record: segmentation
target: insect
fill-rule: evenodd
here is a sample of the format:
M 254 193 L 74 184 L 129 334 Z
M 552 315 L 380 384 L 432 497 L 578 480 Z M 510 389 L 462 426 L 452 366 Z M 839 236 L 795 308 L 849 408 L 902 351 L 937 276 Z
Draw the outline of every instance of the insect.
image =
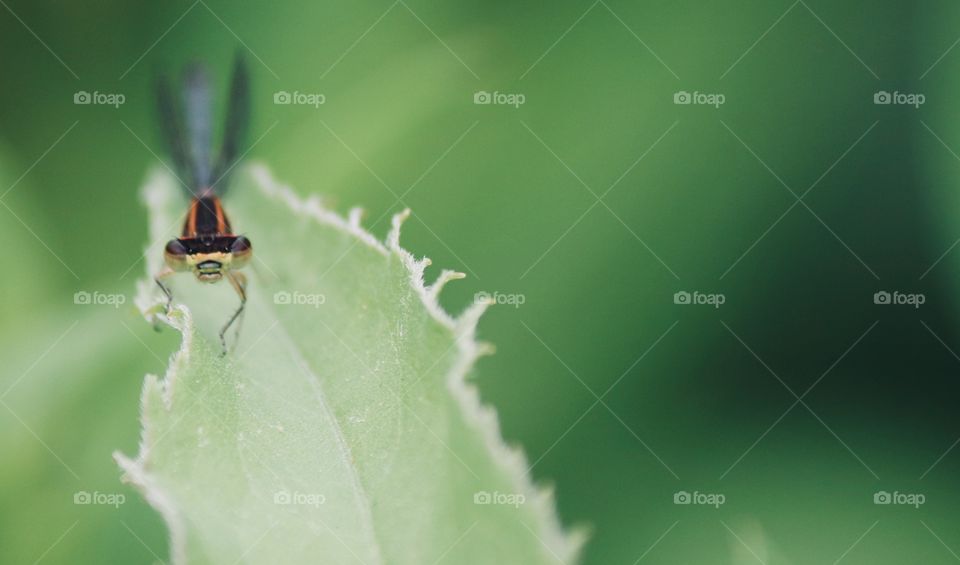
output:
M 248 238 L 234 233 L 220 200 L 228 185 L 229 175 L 239 159 L 238 153 L 249 122 L 250 105 L 248 73 L 243 59 L 238 55 L 233 71 L 220 152 L 216 157 L 212 157 L 212 104 L 209 74 L 203 66 L 195 65 L 185 71 L 181 87 L 182 100 L 175 99 L 175 91 L 166 75 L 158 77 L 156 96 L 162 135 L 172 158 L 176 172 L 191 199 L 180 237 L 170 240 L 164 248 L 164 268 L 155 275 L 155 280 L 166 296 L 168 312 L 174 296 L 164 280 L 178 272 L 192 272 L 200 282 L 213 283 L 226 279 L 239 296 L 240 305 L 219 332 L 224 355 L 227 351 L 225 334 L 236 321 L 239 337 L 240 319 L 245 308 L 247 279 L 239 270 L 250 262 L 253 246 Z

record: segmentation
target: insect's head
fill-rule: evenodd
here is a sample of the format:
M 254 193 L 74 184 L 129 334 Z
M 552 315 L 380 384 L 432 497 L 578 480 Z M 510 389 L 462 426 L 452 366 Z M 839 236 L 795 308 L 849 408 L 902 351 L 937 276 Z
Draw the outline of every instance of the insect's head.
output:
M 212 283 L 220 280 L 228 270 L 241 268 L 248 262 L 252 254 L 252 244 L 245 236 L 224 236 L 211 238 L 181 238 L 170 240 L 165 248 L 164 255 L 166 264 L 175 271 L 192 271 L 199 281 Z

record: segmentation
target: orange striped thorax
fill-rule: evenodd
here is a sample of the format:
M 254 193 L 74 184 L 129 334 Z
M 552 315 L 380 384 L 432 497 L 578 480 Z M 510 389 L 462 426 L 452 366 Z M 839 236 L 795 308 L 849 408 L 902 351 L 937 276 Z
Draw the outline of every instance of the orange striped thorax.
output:
M 229 222 L 225 214 L 219 197 L 212 195 L 197 197 L 192 200 L 183 228 L 181 238 L 198 238 L 204 236 L 219 236 L 230 235 L 231 230 Z
M 219 198 L 214 195 L 202 195 L 195 197 L 192 201 L 182 230 L 181 237 L 170 241 L 165 248 L 165 260 L 168 266 L 176 271 L 193 271 L 199 280 L 206 282 L 218 282 L 226 271 L 240 268 L 248 262 L 252 252 L 252 245 L 246 237 L 234 235 Z

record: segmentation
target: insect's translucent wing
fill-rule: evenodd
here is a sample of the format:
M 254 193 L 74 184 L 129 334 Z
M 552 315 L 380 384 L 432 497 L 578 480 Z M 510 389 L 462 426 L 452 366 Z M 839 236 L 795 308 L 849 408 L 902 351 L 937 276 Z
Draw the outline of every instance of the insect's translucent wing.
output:
M 212 174 L 211 146 L 212 142 L 212 100 L 209 74 L 203 65 L 195 64 L 188 68 L 184 73 L 183 86 L 183 101 L 186 112 L 186 121 L 189 144 L 189 153 L 191 170 L 195 183 L 195 191 L 205 191 L 213 181 Z
M 189 146 L 180 111 L 169 80 L 165 75 L 159 75 L 156 81 L 156 101 L 161 133 L 175 167 L 176 173 L 182 183 L 186 184 L 191 190 L 197 185 L 190 165 Z
M 217 193 L 223 193 L 227 183 L 227 177 L 239 158 L 249 124 L 250 116 L 250 99 L 248 70 L 242 56 L 238 53 L 235 63 L 230 86 L 229 99 L 221 150 L 214 170 L 213 179 Z

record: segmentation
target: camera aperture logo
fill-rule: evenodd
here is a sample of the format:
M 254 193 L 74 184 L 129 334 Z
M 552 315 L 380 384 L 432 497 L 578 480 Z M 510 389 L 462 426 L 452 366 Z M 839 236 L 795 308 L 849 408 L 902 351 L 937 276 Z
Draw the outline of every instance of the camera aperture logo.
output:
M 84 491 L 76 491 L 73 496 L 73 501 L 75 505 L 99 505 L 112 506 L 116 508 L 125 503 L 125 495 L 121 493 L 103 493 L 96 491 L 92 492 Z
M 324 495 L 317 493 L 305 493 L 297 491 L 292 491 L 282 490 L 274 493 L 273 500 L 275 504 L 280 505 L 311 506 L 315 508 L 325 504 L 326 500 Z
M 79 105 L 100 105 L 113 106 L 115 109 L 124 104 L 126 99 L 124 94 L 118 93 L 104 93 L 97 91 L 92 92 L 84 91 L 78 91 L 74 93 L 73 100 L 74 104 Z
M 274 294 L 273 300 L 274 304 L 279 305 L 311 306 L 315 308 L 318 308 L 325 303 L 325 295 L 319 294 L 304 293 L 297 291 L 292 292 L 286 291 L 279 291 Z
M 873 496 L 874 505 L 895 505 L 912 506 L 917 509 L 926 502 L 926 498 L 924 494 L 920 493 L 902 493 L 898 491 L 891 492 L 885 491 L 876 491 Z
M 479 491 L 474 493 L 473 500 L 475 505 L 500 505 L 513 506 L 515 509 L 524 504 L 526 499 L 523 494 L 515 493 L 501 493 L 496 491 L 492 492 L 484 491 Z
M 887 291 L 879 291 L 873 294 L 873 302 L 877 305 L 895 305 L 899 306 L 903 305 L 912 306 L 917 309 L 926 302 L 925 294 L 919 293 L 902 293 L 898 291 L 889 292 Z
M 525 303 L 526 299 L 525 294 L 513 293 L 502 293 L 496 290 L 493 294 L 483 291 L 474 294 L 474 302 L 478 304 L 486 304 L 509 305 L 518 308 Z
M 504 93 L 497 91 L 492 92 L 484 91 L 476 91 L 473 96 L 474 105 L 500 105 L 513 106 L 515 109 L 524 104 L 526 99 L 524 94 L 520 93 Z
M 724 294 L 720 293 L 702 293 L 698 291 L 689 292 L 687 291 L 678 291 L 673 296 L 673 303 L 679 305 L 709 305 L 718 308 L 725 303 L 726 299 Z
M 87 291 L 79 291 L 73 294 L 73 302 L 77 305 L 81 305 L 112 306 L 118 308 L 126 302 L 126 296 L 118 293 L 102 293 L 98 291 L 91 292 Z
M 877 91 L 873 97 L 874 105 L 901 105 L 912 106 L 917 109 L 924 104 L 926 99 L 924 94 L 918 93 L 902 93 L 898 91 L 891 92 L 885 91 Z
M 720 493 L 702 493 L 698 491 L 691 492 L 685 491 L 679 491 L 673 494 L 674 505 L 691 505 L 712 506 L 717 509 L 726 502 L 726 498 L 724 494 Z
M 320 105 L 325 104 L 326 100 L 325 95 L 321 93 L 305 93 L 297 91 L 292 92 L 286 91 L 276 91 L 273 96 L 274 104 L 279 105 L 301 105 L 312 106 L 318 109 Z
M 702 105 L 711 106 L 718 108 L 725 103 L 725 95 L 721 93 L 705 93 L 697 91 L 692 92 L 684 91 L 676 91 L 673 96 L 673 102 L 677 105 Z

